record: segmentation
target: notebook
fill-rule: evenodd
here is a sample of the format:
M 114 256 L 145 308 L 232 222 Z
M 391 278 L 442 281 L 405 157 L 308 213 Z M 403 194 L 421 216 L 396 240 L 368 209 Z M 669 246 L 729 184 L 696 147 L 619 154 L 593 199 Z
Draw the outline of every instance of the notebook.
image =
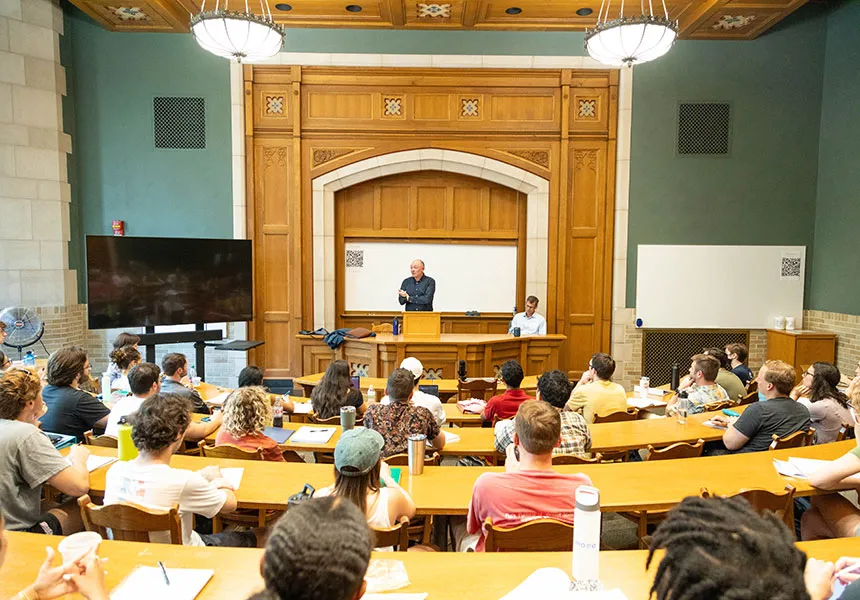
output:
M 292 443 L 303 444 L 326 444 L 334 434 L 336 429 L 332 427 L 321 427 L 301 426 L 290 439 Z
M 313 409 L 312 402 L 294 402 L 294 414 L 309 414 Z
M 238 490 L 240 486 L 244 471 L 244 468 L 221 468 L 221 473 L 223 478 L 231 483 L 234 489 L 234 490 Z
M 117 460 L 117 457 L 106 457 L 90 455 L 87 459 L 87 468 L 90 473 Z
M 222 406 L 231 392 L 225 392 L 216 396 L 205 401 L 208 404 L 214 406 Z
M 134 570 L 111 592 L 111 600 L 148 600 L 155 597 L 161 600 L 193 600 L 205 586 L 214 574 L 213 570 L 203 569 L 165 568 L 171 585 L 165 582 L 164 575 L 160 567 L 139 566 Z
M 267 427 L 263 430 L 263 434 L 274 440 L 277 444 L 282 444 L 288 440 L 295 432 L 296 430 L 272 427 Z
M 801 479 L 808 479 L 811 474 L 822 466 L 831 462 L 824 460 L 799 458 L 795 457 L 790 457 L 787 461 L 773 460 L 775 466 L 777 470 L 781 475 Z

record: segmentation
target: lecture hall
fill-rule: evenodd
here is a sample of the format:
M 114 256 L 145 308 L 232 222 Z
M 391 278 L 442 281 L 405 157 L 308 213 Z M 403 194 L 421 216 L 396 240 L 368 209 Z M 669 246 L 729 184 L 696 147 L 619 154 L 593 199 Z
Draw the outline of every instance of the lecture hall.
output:
M 498 599 L 707 600 L 860 600 L 860 287 L 855 225 L 859 223 L 860 3 L 856 0 L 372 0 L 0 0 L 0 451 L 0 599 L 348 600 Z

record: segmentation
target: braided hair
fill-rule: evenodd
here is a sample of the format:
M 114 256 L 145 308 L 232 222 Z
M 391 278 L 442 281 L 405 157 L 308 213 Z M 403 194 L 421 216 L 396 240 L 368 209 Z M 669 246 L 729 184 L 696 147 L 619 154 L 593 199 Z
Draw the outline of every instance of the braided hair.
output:
M 646 564 L 647 570 L 657 549 L 665 548 L 665 554 L 657 569 L 649 596 L 656 594 L 658 600 L 796 600 L 810 600 L 804 582 L 805 554 L 796 547 L 790 531 L 776 515 L 770 512 L 759 515 L 744 498 L 712 498 L 688 497 L 677 506 L 655 532 Z
M 347 600 L 353 598 L 361 586 L 369 564 L 372 543 L 370 531 L 363 514 L 353 503 L 345 499 L 331 496 L 311 499 L 291 508 L 277 523 L 268 538 L 262 568 L 266 590 L 251 597 L 256 599 L 283 600 Z

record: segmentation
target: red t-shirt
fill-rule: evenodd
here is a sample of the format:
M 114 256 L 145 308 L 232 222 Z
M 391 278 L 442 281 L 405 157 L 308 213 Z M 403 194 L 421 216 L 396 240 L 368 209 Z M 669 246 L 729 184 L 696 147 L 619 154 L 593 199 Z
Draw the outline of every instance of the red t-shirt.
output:
M 475 551 L 485 551 L 485 533 L 483 523 L 489 516 L 494 526 L 509 528 L 534 519 L 549 518 L 572 524 L 574 520 L 575 492 L 580 485 L 592 485 L 590 478 L 583 474 L 562 474 L 553 471 L 527 470 L 518 472 L 486 473 L 479 476 L 474 485 L 468 516 L 467 527 L 470 534 L 482 533 Z
M 486 421 L 492 421 L 494 417 L 498 420 L 508 419 L 515 416 L 521 403 L 528 400 L 534 400 L 534 397 L 528 395 L 521 389 L 508 389 L 503 394 L 492 397 L 488 402 L 484 410 L 484 416 Z
M 272 461 L 285 462 L 282 451 L 275 441 L 262 433 L 257 433 L 253 435 L 245 435 L 238 438 L 229 433 L 222 427 L 217 434 L 215 444 L 220 445 L 229 444 L 234 445 L 246 451 L 256 451 L 261 447 L 263 450 L 263 458 L 267 461 Z

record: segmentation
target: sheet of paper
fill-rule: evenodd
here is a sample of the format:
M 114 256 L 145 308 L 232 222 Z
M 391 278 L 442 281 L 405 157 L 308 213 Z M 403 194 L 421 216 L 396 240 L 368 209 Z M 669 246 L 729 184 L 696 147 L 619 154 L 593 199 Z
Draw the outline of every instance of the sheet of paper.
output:
M 221 468 L 221 473 L 223 478 L 228 481 L 233 485 L 234 491 L 239 489 L 244 472 L 244 468 Z
M 231 392 L 225 392 L 216 396 L 205 401 L 208 404 L 214 406 L 222 406 Z
M 449 431 L 442 429 L 444 434 L 446 443 L 447 444 L 458 442 L 461 440 L 460 436 Z
M 170 586 L 165 582 L 164 575 L 159 567 L 139 566 L 118 585 L 111 593 L 111 600 L 149 600 L 154 597 L 163 600 L 193 600 L 200 592 L 214 574 L 214 570 L 200 569 L 165 568 L 170 582 Z
M 672 392 L 671 390 L 667 390 L 658 388 L 649 387 L 647 392 L 649 396 L 661 397 Z M 638 385 L 634 385 L 633 392 L 638 395 L 641 394 L 642 387 Z
M 334 434 L 336 429 L 332 427 L 319 427 L 303 426 L 288 440 L 292 443 L 300 444 L 324 444 L 328 442 Z
M 808 477 L 823 466 L 829 464 L 831 461 L 817 459 L 813 459 L 793 457 L 789 457 L 788 461 Z
M 807 477 L 803 471 L 788 461 L 782 461 L 774 459 L 773 462 L 778 473 L 784 476 L 802 479 L 806 479 Z
M 626 596 L 618 589 L 589 592 L 570 591 L 571 581 L 567 573 L 557 568 L 542 568 L 535 571 L 522 583 L 501 599 L 504 600 L 532 600 L 536 598 L 544 598 L 556 600 L 627 600 Z
M 702 425 L 713 428 L 721 430 L 724 430 L 728 428 L 720 424 L 713 422 L 710 419 L 703 422 Z
M 627 401 L 628 406 L 630 406 L 641 409 L 659 406 L 665 406 L 668 404 L 664 401 L 656 398 L 649 397 L 646 399 L 642 399 L 638 397 L 632 398 L 628 398 Z
M 312 402 L 294 402 L 294 414 L 309 414 L 313 409 Z
M 86 465 L 89 472 L 92 472 L 117 460 L 117 457 L 107 457 L 91 455 L 87 459 Z M 71 465 L 71 462 L 66 457 L 66 462 Z

